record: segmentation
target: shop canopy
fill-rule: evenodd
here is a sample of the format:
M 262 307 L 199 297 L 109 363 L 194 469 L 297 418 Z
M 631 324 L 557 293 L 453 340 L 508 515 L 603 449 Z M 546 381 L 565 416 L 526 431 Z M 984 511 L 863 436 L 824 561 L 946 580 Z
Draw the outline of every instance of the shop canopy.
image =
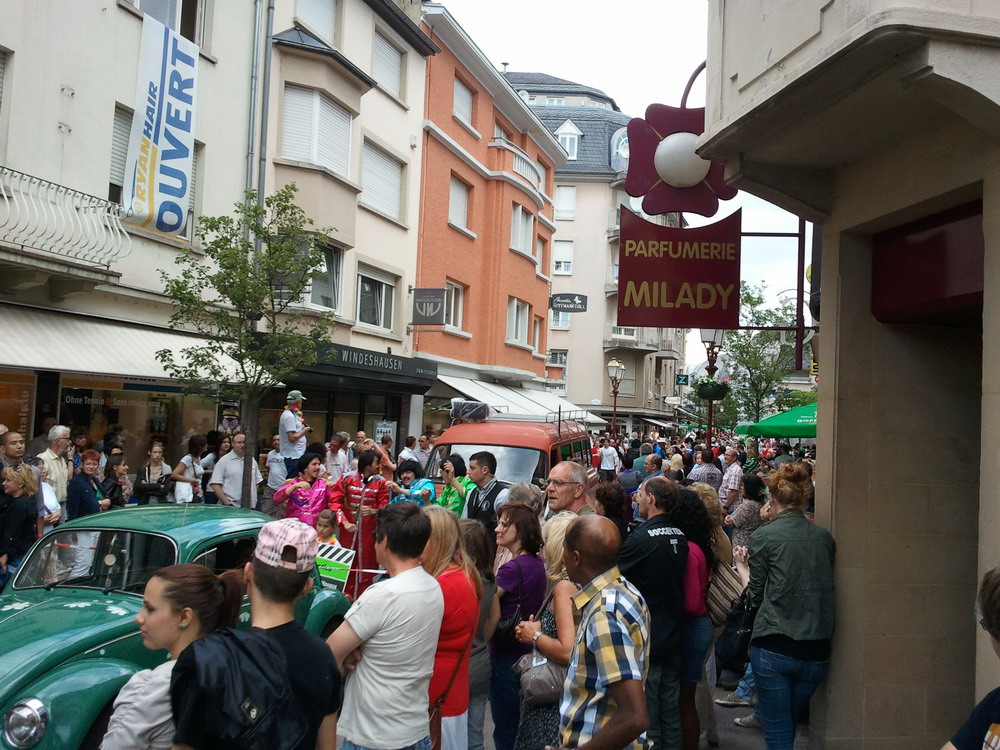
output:
M 523 416 L 531 416 L 543 420 L 551 414 L 561 411 L 565 413 L 585 413 L 585 421 L 592 426 L 606 425 L 607 421 L 556 395 L 544 391 L 513 387 L 470 379 L 439 374 L 438 379 L 455 390 L 471 399 L 489 404 L 499 413 Z
M 763 420 L 757 423 L 739 425 L 735 431 L 739 434 L 772 438 L 816 438 L 817 403 L 813 403 L 791 409 Z

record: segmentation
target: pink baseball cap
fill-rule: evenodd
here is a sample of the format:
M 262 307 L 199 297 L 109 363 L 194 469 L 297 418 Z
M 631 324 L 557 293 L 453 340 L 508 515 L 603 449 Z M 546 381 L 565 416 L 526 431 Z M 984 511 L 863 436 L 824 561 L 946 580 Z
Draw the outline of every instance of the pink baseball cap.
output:
M 279 567 L 301 573 L 313 570 L 318 550 L 318 541 L 315 529 L 292 517 L 269 522 L 263 525 L 259 534 L 254 556 L 263 563 L 271 567 Z M 294 550 L 295 559 L 291 561 L 283 559 L 284 551 L 290 547 Z

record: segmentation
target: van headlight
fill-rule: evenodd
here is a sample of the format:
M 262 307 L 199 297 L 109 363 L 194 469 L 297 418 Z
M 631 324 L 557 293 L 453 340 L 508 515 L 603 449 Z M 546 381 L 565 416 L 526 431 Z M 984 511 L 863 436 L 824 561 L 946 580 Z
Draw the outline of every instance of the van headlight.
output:
M 46 707 L 40 700 L 33 698 L 19 701 L 4 715 L 3 733 L 5 742 L 13 748 L 23 749 L 33 747 L 39 743 L 44 736 L 49 719 Z

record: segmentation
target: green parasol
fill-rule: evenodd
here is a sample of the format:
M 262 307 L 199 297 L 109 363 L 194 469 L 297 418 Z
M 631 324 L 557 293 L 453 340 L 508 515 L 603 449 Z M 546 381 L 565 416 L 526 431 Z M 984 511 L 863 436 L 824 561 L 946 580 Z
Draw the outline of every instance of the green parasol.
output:
M 816 438 L 817 403 L 813 403 L 791 409 L 760 421 L 754 424 L 742 424 L 737 427 L 736 432 L 740 434 L 746 434 L 754 436 L 780 438 L 785 437 Z

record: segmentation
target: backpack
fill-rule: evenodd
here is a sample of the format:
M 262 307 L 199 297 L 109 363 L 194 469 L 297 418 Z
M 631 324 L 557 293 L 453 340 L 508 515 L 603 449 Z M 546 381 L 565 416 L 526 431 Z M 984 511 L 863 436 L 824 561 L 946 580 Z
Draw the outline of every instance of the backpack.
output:
M 236 748 L 243 750 L 292 750 L 304 742 L 308 729 L 306 719 L 298 708 L 291 687 L 285 655 L 277 642 L 263 630 L 256 628 L 241 630 L 223 628 L 193 642 L 181 655 L 172 680 L 171 695 L 174 712 L 178 709 L 174 693 L 174 685 L 183 661 L 187 666 L 193 660 L 193 674 L 198 697 L 215 747 Z

